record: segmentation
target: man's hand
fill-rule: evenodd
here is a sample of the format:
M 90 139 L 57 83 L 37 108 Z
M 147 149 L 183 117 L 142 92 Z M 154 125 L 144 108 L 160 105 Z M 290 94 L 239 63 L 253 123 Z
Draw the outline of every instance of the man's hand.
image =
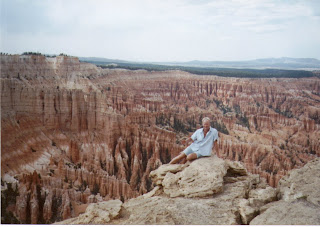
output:
M 183 140 L 180 142 L 184 145 L 189 145 L 191 141 L 192 142 L 194 141 L 190 138 Z

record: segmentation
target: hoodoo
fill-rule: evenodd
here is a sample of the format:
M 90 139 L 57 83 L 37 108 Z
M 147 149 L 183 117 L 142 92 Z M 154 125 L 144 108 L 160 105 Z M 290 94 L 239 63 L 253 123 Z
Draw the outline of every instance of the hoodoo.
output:
M 212 125 L 219 133 L 217 158 L 240 161 L 250 173 L 259 175 L 272 187 L 278 186 L 279 180 L 292 169 L 300 168 L 320 155 L 320 79 L 316 77 L 300 79 L 250 79 L 228 78 L 213 76 L 200 76 L 180 71 L 156 71 L 113 69 L 102 69 L 92 64 L 80 62 L 76 57 L 59 56 L 54 58 L 29 55 L 1 56 L 1 180 L 4 212 L 1 223 L 52 223 L 77 216 L 93 203 L 101 204 L 110 200 L 119 206 L 130 199 L 154 190 L 154 186 L 149 174 L 160 166 L 164 166 L 184 148 L 180 141 L 201 126 L 201 119 L 206 116 L 212 120 Z M 180 199 L 193 199 L 173 187 L 177 182 L 164 180 L 170 187 L 163 186 L 163 192 L 170 196 L 176 196 Z M 208 191 L 194 192 L 190 197 L 202 194 L 213 196 L 220 191 L 222 186 L 213 190 L 208 184 Z M 252 217 L 241 217 L 244 224 Z M 153 196 L 150 200 L 150 207 L 157 198 Z M 183 171 L 200 162 L 195 162 Z M 202 206 L 208 206 L 207 202 L 203 202 Z M 234 220 L 229 223 L 240 223 Z M 210 179 L 216 176 L 210 175 Z

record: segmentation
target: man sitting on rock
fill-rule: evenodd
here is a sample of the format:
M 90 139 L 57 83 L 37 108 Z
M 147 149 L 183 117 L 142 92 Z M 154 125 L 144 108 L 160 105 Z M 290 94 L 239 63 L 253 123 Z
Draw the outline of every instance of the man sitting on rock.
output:
M 201 157 L 210 156 L 211 156 L 212 147 L 214 142 L 217 150 L 218 131 L 214 128 L 210 128 L 210 118 L 206 117 L 202 119 L 202 122 L 203 128 L 198 129 L 191 137 L 186 140 L 186 143 L 189 144 L 189 142 L 193 141 L 193 143 L 189 146 L 176 157 L 174 159 L 173 158 L 169 164 L 175 164 L 182 160 L 183 165 L 187 161 L 191 161 Z

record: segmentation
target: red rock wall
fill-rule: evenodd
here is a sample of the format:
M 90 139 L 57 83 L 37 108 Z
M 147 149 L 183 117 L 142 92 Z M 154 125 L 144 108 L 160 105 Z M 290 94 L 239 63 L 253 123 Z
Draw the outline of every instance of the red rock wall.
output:
M 17 199 L 15 215 L 24 223 L 49 223 L 74 216 L 77 205 L 115 198 L 125 200 L 146 192 L 152 188 L 151 182 L 148 177 L 149 173 L 163 163 L 167 163 L 183 149 L 180 140 L 189 135 L 200 125 L 202 117 L 207 116 L 213 119 L 213 124 L 220 132 L 218 156 L 243 162 L 249 170 L 266 178 L 270 185 L 275 186 L 281 177 L 291 169 L 301 167 L 308 161 L 320 155 L 319 127 L 320 121 L 320 82 L 319 78 L 289 79 L 248 79 L 226 78 L 211 76 L 198 76 L 179 71 L 157 72 L 100 69 L 88 63 L 80 63 L 77 58 L 66 57 L 48 58 L 41 56 L 1 56 L 1 172 L 3 180 L 17 182 L 20 194 Z M 25 177 L 30 174 L 34 177 Z

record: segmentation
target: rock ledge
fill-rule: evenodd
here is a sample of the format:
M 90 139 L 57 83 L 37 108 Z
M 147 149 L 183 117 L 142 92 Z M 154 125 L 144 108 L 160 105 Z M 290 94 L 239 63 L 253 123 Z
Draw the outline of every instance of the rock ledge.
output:
M 190 225 L 209 224 L 213 225 L 250 224 L 258 225 L 263 224 L 320 224 L 320 193 L 318 189 L 320 185 L 320 158 L 315 159 L 300 169 L 291 171 L 289 175 L 282 179 L 277 189 L 273 188 L 266 184 L 265 180 L 256 175 L 249 174 L 240 163 L 221 159 L 215 156 L 204 158 L 196 160 L 190 164 L 183 165 L 179 164 L 173 165 L 166 164 L 151 172 L 150 176 L 155 186 L 151 192 L 123 203 L 119 199 L 90 205 L 85 212 L 78 217 L 60 222 L 55 224 L 179 224 Z

